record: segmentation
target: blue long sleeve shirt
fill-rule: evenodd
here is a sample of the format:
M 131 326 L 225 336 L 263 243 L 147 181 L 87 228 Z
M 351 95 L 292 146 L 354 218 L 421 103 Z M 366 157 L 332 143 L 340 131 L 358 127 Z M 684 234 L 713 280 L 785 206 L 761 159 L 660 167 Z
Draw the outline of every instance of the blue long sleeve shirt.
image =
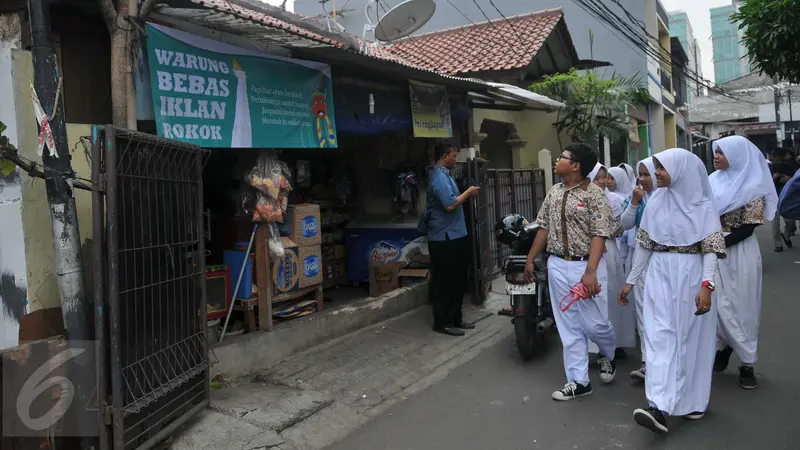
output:
M 448 212 L 446 208 L 455 203 L 460 193 L 457 186 L 448 169 L 437 164 L 432 171 L 427 196 L 426 209 L 430 215 L 428 241 L 443 241 L 462 238 L 467 235 L 464 212 L 461 204 L 452 211 Z
M 800 170 L 794 174 L 794 175 L 786 184 L 780 192 L 778 210 L 778 214 L 783 217 L 792 220 L 800 220 Z

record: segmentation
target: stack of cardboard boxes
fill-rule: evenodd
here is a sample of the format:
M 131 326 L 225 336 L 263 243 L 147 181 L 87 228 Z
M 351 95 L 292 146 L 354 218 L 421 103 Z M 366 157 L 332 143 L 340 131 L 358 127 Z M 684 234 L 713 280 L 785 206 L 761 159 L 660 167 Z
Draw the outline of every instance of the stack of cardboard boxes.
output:
M 430 279 L 430 273 L 428 268 L 430 263 L 430 256 L 423 254 L 416 254 L 411 256 L 410 261 L 404 262 L 371 263 L 369 266 L 369 289 L 371 297 L 377 297 L 401 287 L 406 287 L 414 285 Z
M 299 204 L 288 207 L 287 216 L 281 228 L 281 239 L 285 252 L 284 258 L 273 262 L 271 272 L 272 276 L 273 294 L 281 294 L 322 284 L 322 262 L 320 209 L 318 205 L 308 204 Z

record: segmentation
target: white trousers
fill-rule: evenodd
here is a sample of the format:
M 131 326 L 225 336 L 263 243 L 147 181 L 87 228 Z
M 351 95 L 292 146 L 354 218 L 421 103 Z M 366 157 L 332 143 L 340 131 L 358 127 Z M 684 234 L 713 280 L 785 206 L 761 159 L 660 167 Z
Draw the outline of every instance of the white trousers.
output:
M 712 310 L 702 316 L 696 316 L 696 296 L 702 287 L 702 255 L 661 252 L 653 252 L 648 265 L 644 295 L 644 323 L 647 352 L 646 394 L 649 404 L 670 415 L 681 416 L 694 412 L 705 412 L 710 398 L 712 371 L 715 354 L 716 307 L 712 301 Z
M 614 330 L 616 348 L 632 348 L 636 346 L 636 317 L 635 308 L 630 306 L 620 306 L 617 300 L 618 294 L 625 282 L 626 276 L 624 265 L 619 253 L 616 240 L 606 240 L 606 251 L 602 259 L 606 262 L 607 275 L 607 283 L 601 286 L 607 293 L 608 316 Z M 600 354 L 599 348 L 595 342 L 589 341 L 589 354 Z
M 719 260 L 716 276 L 716 286 L 714 302 L 717 310 L 717 350 L 723 349 L 726 345 L 732 347 L 742 362 L 748 364 L 755 364 L 757 360 L 757 348 L 762 300 L 762 260 L 759 246 L 756 236 L 752 235 L 743 241 L 727 249 L 727 258 Z
M 613 360 L 615 349 L 615 340 L 614 331 L 608 319 L 608 310 L 607 272 L 605 263 L 602 259 L 597 269 L 597 280 L 602 286 L 601 293 L 590 299 L 577 301 L 565 312 L 560 311 L 559 304 L 573 286 L 579 284 L 587 266 L 587 261 L 568 261 L 552 255 L 548 260 L 548 279 L 552 306 L 556 323 L 563 348 L 563 357 L 567 381 L 585 385 L 590 382 L 588 370 L 589 361 L 588 354 L 588 339 L 598 344 L 603 355 Z
M 647 264 L 643 270 L 643 275 L 634 286 L 632 291 L 629 295 L 629 304 L 626 306 L 634 309 L 636 317 L 636 329 L 638 331 L 642 363 L 646 363 L 646 345 L 644 331 L 644 291 L 646 282 Z M 635 249 L 631 247 L 626 263 L 626 274 L 629 274 L 632 268 Z

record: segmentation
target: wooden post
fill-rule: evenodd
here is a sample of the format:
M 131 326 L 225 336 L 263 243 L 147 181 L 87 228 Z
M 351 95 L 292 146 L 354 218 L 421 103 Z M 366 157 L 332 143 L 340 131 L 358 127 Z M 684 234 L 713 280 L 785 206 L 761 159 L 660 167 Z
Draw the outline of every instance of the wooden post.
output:
M 272 293 L 270 257 L 268 245 L 269 233 L 269 228 L 265 225 L 259 225 L 256 236 L 256 279 L 258 291 L 259 328 L 263 331 L 271 331 L 273 328 L 272 313 Z

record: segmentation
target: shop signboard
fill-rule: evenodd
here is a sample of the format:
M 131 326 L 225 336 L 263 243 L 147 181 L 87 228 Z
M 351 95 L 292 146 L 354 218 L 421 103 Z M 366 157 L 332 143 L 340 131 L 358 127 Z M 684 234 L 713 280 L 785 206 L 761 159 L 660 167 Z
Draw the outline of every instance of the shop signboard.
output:
M 279 57 L 245 49 L 154 24 L 147 24 L 147 52 L 154 113 L 159 136 L 183 141 L 209 148 L 331 148 L 337 145 L 330 66 L 315 62 Z
M 424 138 L 453 138 L 451 112 L 446 87 L 414 81 L 409 81 L 409 86 L 414 136 Z

